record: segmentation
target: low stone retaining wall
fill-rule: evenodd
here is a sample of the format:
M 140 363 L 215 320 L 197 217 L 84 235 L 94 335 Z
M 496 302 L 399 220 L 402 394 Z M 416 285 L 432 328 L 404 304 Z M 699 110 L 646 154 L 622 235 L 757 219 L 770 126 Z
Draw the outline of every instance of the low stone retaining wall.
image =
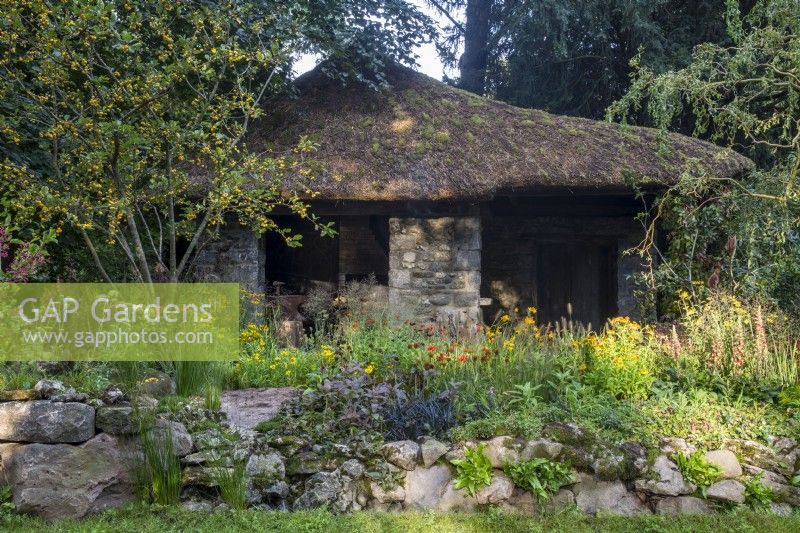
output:
M 491 504 L 510 512 L 534 515 L 545 509 L 573 505 L 585 513 L 643 514 L 705 513 L 745 505 L 745 481 L 757 477 L 774 493 L 773 512 L 787 514 L 800 505 L 800 490 L 789 481 L 797 474 L 800 447 L 791 439 L 776 439 L 769 447 L 752 441 L 728 441 L 723 449 L 707 452 L 704 459 L 722 468 L 722 478 L 707 488 L 706 497 L 682 475 L 672 458 L 678 451 L 688 454 L 695 451 L 681 439 L 664 439 L 656 456 L 634 442 L 615 446 L 597 443 L 574 424 L 558 423 L 546 426 L 540 439 L 526 440 L 500 436 L 482 443 L 493 469 L 491 482 L 473 495 L 455 487 L 456 470 L 451 461 L 464 457 L 464 449 L 480 443 L 452 445 L 430 437 L 388 443 L 371 451 L 347 445 L 322 446 L 294 436 L 268 436 L 246 427 L 230 427 L 222 414 L 208 412 L 199 401 L 189 403 L 176 412 L 159 414 L 148 430 L 154 440 L 172 437 L 172 449 L 182 464 L 183 506 L 200 510 L 225 509 L 216 486 L 214 470 L 243 463 L 249 507 L 290 510 L 327 507 L 339 513 L 367 509 L 390 511 L 412 510 L 469 511 Z M 90 399 L 53 381 L 42 381 L 33 392 L 5 391 L 0 407 L 0 480 L 10 484 L 16 509 L 48 518 L 75 517 L 132 501 L 135 495 L 132 471 L 143 460 L 136 413 L 156 409 L 158 401 L 146 394 L 130 403 L 118 389 L 111 389 L 100 398 Z M 573 467 L 573 479 L 545 502 L 538 502 L 532 494 L 517 487 L 503 471 L 504 465 L 534 458 L 563 462 Z M 169 393 L 172 387 L 165 375 L 149 380 L 153 393 Z

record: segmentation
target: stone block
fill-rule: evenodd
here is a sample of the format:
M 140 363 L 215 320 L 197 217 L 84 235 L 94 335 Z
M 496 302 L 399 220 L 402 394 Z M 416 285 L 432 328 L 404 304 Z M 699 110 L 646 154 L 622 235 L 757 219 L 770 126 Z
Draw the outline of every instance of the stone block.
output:
M 25 402 L 8 402 L 0 404 L 0 440 L 19 442 L 48 443 L 78 443 L 86 441 L 93 437 L 95 433 L 95 409 L 87 404 L 71 402 L 58 403 L 40 400 Z
M 135 491 L 127 467 L 128 461 L 116 438 L 101 433 L 80 447 L 66 444 L 31 444 L 17 449 L 11 459 L 7 473 L 16 509 L 21 512 L 35 514 L 49 520 L 65 518 L 79 518 L 93 512 L 129 503 L 135 499 Z

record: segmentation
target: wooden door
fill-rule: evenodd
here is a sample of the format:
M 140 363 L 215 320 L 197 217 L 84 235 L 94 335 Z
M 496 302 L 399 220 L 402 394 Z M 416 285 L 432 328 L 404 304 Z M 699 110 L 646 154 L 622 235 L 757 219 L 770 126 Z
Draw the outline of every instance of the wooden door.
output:
M 606 320 L 614 314 L 616 308 L 614 296 L 616 292 L 615 274 L 615 247 L 606 243 L 582 242 L 556 242 L 539 244 L 537 272 L 537 296 L 539 312 L 538 316 L 540 323 L 558 322 L 565 318 L 591 326 L 596 330 L 602 328 Z

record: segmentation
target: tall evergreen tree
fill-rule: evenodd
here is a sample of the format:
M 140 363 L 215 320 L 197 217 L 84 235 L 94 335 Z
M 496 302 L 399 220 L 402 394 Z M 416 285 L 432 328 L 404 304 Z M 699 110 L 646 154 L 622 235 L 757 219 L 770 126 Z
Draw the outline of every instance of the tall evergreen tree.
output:
M 689 62 L 693 47 L 703 42 L 725 43 L 727 39 L 724 22 L 725 0 L 428 0 L 430 4 L 448 17 L 450 23 L 438 40 L 439 51 L 447 65 L 460 67 L 460 77 L 452 83 L 472 92 L 490 95 L 516 105 L 540 108 L 556 113 L 601 118 L 607 106 L 624 93 L 628 85 L 631 59 L 641 51 L 643 63 L 657 71 L 683 67 Z M 751 0 L 742 0 L 743 11 L 747 12 L 755 2 Z M 463 24 L 459 19 L 460 12 L 465 16 Z

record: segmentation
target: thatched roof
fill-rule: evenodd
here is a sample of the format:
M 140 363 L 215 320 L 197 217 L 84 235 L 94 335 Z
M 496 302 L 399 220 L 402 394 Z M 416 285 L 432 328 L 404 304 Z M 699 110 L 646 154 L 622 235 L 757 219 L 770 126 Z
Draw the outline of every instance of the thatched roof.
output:
M 395 66 L 386 75 L 392 88 L 379 92 L 364 86 L 344 86 L 316 69 L 297 79 L 298 97 L 271 103 L 269 117 L 255 127 L 249 144 L 259 150 L 287 150 L 304 134 L 320 145 L 314 156 L 325 169 L 312 186 L 323 198 L 357 200 L 461 200 L 484 199 L 503 194 L 534 192 L 556 188 L 589 191 L 626 190 L 632 180 L 656 186 L 673 183 L 689 162 L 700 161 L 706 170 L 719 177 L 736 177 L 752 166 L 747 158 L 702 141 L 671 133 L 668 150 L 658 142 L 656 130 L 554 115 L 542 111 L 523 109 L 483 98 L 449 86 L 409 69 Z

